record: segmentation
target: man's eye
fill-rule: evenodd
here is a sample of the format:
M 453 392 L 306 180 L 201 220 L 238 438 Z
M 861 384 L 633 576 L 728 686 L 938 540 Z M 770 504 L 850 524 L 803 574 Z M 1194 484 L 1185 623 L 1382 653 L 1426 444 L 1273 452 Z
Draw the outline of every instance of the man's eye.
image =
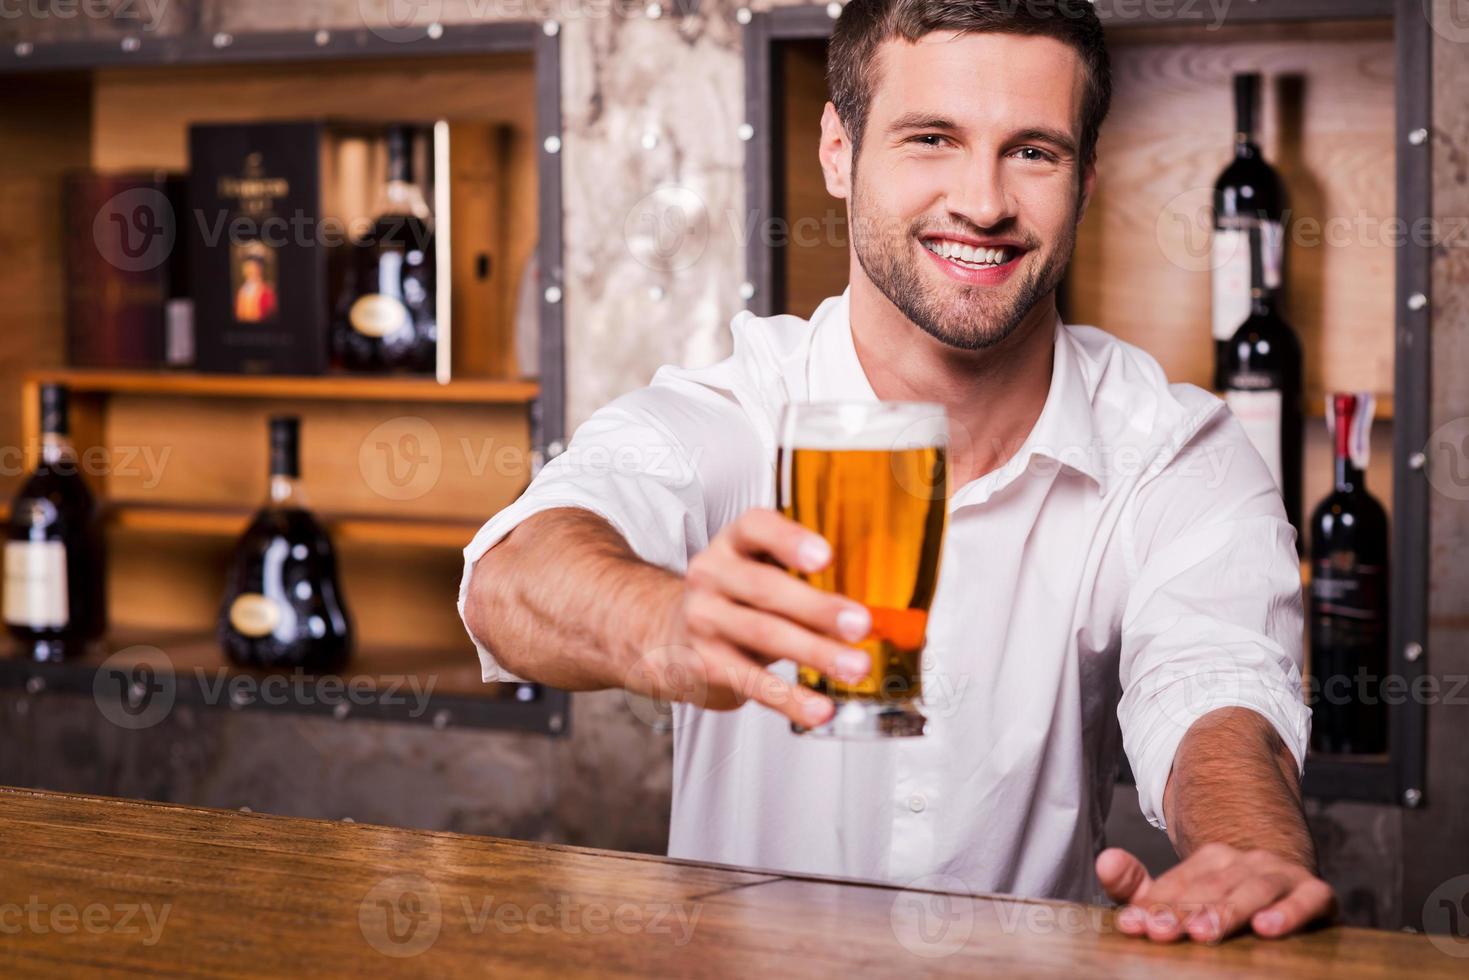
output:
M 947 137 L 941 134 L 922 134 L 912 138 L 914 142 L 918 142 L 922 145 L 935 147 L 940 146 L 947 142 Z
M 1049 161 L 1053 159 L 1052 155 L 1041 149 L 1034 147 L 1023 147 L 1016 151 L 1024 159 L 1039 162 Z

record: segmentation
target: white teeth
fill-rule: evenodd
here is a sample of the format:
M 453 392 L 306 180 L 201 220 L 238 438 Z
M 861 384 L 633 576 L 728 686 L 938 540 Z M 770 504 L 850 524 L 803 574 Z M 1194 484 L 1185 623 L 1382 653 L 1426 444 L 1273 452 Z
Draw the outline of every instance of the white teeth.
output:
M 980 267 L 990 267 L 1004 264 L 1008 259 L 1010 251 L 1006 248 L 978 248 L 965 244 L 943 239 L 923 241 L 924 246 L 937 255 L 958 263 Z

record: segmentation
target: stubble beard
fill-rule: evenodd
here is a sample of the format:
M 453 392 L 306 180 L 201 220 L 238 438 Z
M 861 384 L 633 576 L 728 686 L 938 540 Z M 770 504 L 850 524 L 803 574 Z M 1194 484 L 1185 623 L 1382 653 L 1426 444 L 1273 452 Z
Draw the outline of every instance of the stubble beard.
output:
M 916 326 L 943 344 L 959 350 L 976 351 L 998 347 L 1016 333 L 1038 303 L 1058 289 L 1076 246 L 1076 222 L 1069 223 L 1060 241 L 1047 253 L 1040 255 L 1040 242 L 1032 235 L 1024 235 L 1030 267 L 1016 283 L 1014 278 L 999 286 L 968 286 L 955 282 L 936 289 L 919 268 L 922 233 L 940 231 L 929 218 L 919 218 L 897 233 L 896 224 L 880 215 L 866 215 L 865 198 L 854 176 L 854 189 L 850 205 L 853 246 L 862 269 L 877 288 Z M 978 237 L 987 234 L 1013 235 L 1010 231 L 971 228 L 967 232 Z

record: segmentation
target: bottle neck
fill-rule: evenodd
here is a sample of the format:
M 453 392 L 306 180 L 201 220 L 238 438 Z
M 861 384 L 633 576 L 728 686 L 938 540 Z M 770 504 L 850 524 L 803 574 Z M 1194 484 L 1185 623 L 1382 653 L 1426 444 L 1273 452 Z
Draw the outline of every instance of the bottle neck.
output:
M 1272 290 L 1260 287 L 1252 288 L 1251 294 L 1252 314 L 1256 316 L 1265 317 L 1272 316 L 1275 311 L 1275 303 Z
M 398 214 L 411 215 L 426 220 L 430 217 L 431 212 L 421 189 L 410 179 L 390 179 L 384 187 L 377 211 L 381 214 Z
M 1338 454 L 1335 463 L 1335 488 L 1338 492 L 1349 493 L 1354 492 L 1363 486 L 1362 470 L 1354 464 L 1349 457 Z
M 271 506 L 279 508 L 305 508 L 304 492 L 298 478 L 281 473 L 274 473 L 270 476 L 268 501 Z
M 55 432 L 43 432 L 41 440 L 41 450 L 40 457 L 43 464 L 49 466 L 55 466 L 75 460 L 75 452 L 67 435 Z

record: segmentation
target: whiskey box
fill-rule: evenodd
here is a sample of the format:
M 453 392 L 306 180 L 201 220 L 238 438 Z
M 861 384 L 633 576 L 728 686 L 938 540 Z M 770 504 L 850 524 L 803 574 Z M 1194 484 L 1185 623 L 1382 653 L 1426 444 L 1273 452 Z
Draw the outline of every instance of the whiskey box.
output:
M 317 375 L 328 368 L 328 218 L 322 207 L 323 125 L 318 121 L 195 125 L 189 129 L 189 267 L 195 305 L 197 365 L 201 371 Z

